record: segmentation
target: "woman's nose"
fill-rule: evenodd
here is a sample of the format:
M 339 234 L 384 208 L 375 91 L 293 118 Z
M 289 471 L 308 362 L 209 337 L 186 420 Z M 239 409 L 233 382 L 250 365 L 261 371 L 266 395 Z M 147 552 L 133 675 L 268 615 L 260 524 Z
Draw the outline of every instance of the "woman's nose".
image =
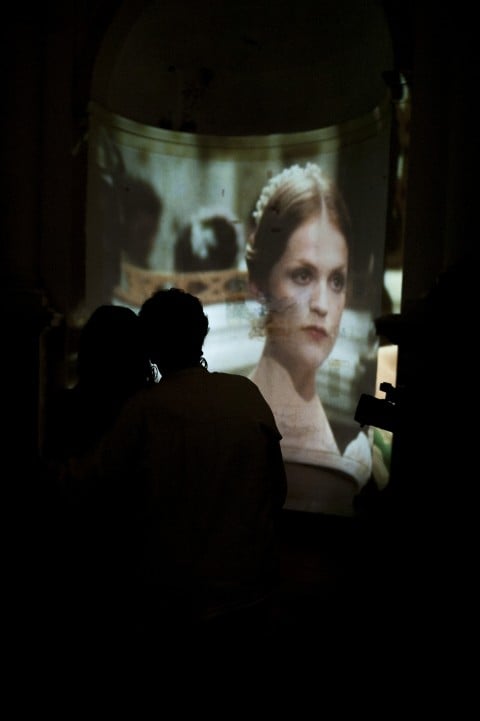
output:
M 322 282 L 317 282 L 312 288 L 310 299 L 310 309 L 313 311 L 322 315 L 326 315 L 328 308 L 328 296 L 326 284 Z

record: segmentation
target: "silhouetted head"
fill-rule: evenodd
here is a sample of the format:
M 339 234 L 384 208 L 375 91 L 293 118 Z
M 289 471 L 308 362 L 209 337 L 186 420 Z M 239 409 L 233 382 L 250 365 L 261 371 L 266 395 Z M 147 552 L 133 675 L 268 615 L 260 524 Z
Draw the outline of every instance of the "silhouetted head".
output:
M 206 363 L 202 355 L 204 341 L 209 329 L 208 318 L 204 312 L 201 300 L 187 292 L 177 288 L 171 288 L 157 291 L 145 301 L 140 310 L 139 316 L 143 326 L 147 345 L 151 359 L 157 366 L 162 375 L 169 372 Z
M 79 382 L 83 387 L 98 388 L 103 393 L 110 390 L 126 396 L 153 381 L 153 372 L 145 345 L 140 321 L 136 313 L 128 307 L 109 305 L 101 305 L 92 314 L 83 328 L 80 337 L 77 365 Z

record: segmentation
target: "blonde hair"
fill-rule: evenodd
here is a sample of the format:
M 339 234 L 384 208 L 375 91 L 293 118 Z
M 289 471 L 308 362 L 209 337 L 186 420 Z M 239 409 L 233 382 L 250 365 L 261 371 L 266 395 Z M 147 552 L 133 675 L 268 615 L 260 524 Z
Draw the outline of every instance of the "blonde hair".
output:
M 258 226 L 263 215 L 265 209 L 276 192 L 284 186 L 293 186 L 298 190 L 308 181 L 312 180 L 321 188 L 326 192 L 329 186 L 329 181 L 324 174 L 322 169 L 318 165 L 308 162 L 304 168 L 297 164 L 286 168 L 276 175 L 271 178 L 264 187 L 258 199 L 253 215 L 256 225 Z

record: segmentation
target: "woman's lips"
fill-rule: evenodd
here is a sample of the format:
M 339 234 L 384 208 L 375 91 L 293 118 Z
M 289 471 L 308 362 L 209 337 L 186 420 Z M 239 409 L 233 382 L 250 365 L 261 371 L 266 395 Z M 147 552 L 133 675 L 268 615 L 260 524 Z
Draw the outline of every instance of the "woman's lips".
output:
M 328 334 L 324 328 L 316 326 L 308 326 L 303 328 L 303 329 L 310 337 L 316 341 L 320 341 L 326 338 Z

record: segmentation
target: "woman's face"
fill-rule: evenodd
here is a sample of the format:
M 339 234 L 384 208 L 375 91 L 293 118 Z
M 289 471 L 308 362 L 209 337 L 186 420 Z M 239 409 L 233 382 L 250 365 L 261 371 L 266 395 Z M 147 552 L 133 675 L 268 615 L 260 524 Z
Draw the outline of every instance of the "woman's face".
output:
M 345 237 L 328 219 L 327 214 L 323 214 L 310 219 L 297 228 L 290 237 L 283 255 L 272 268 L 268 281 L 267 292 L 269 316 L 267 327 L 269 349 L 288 369 L 299 371 L 317 369 L 329 355 L 337 338 L 341 317 L 345 306 L 348 263 L 348 249 Z

